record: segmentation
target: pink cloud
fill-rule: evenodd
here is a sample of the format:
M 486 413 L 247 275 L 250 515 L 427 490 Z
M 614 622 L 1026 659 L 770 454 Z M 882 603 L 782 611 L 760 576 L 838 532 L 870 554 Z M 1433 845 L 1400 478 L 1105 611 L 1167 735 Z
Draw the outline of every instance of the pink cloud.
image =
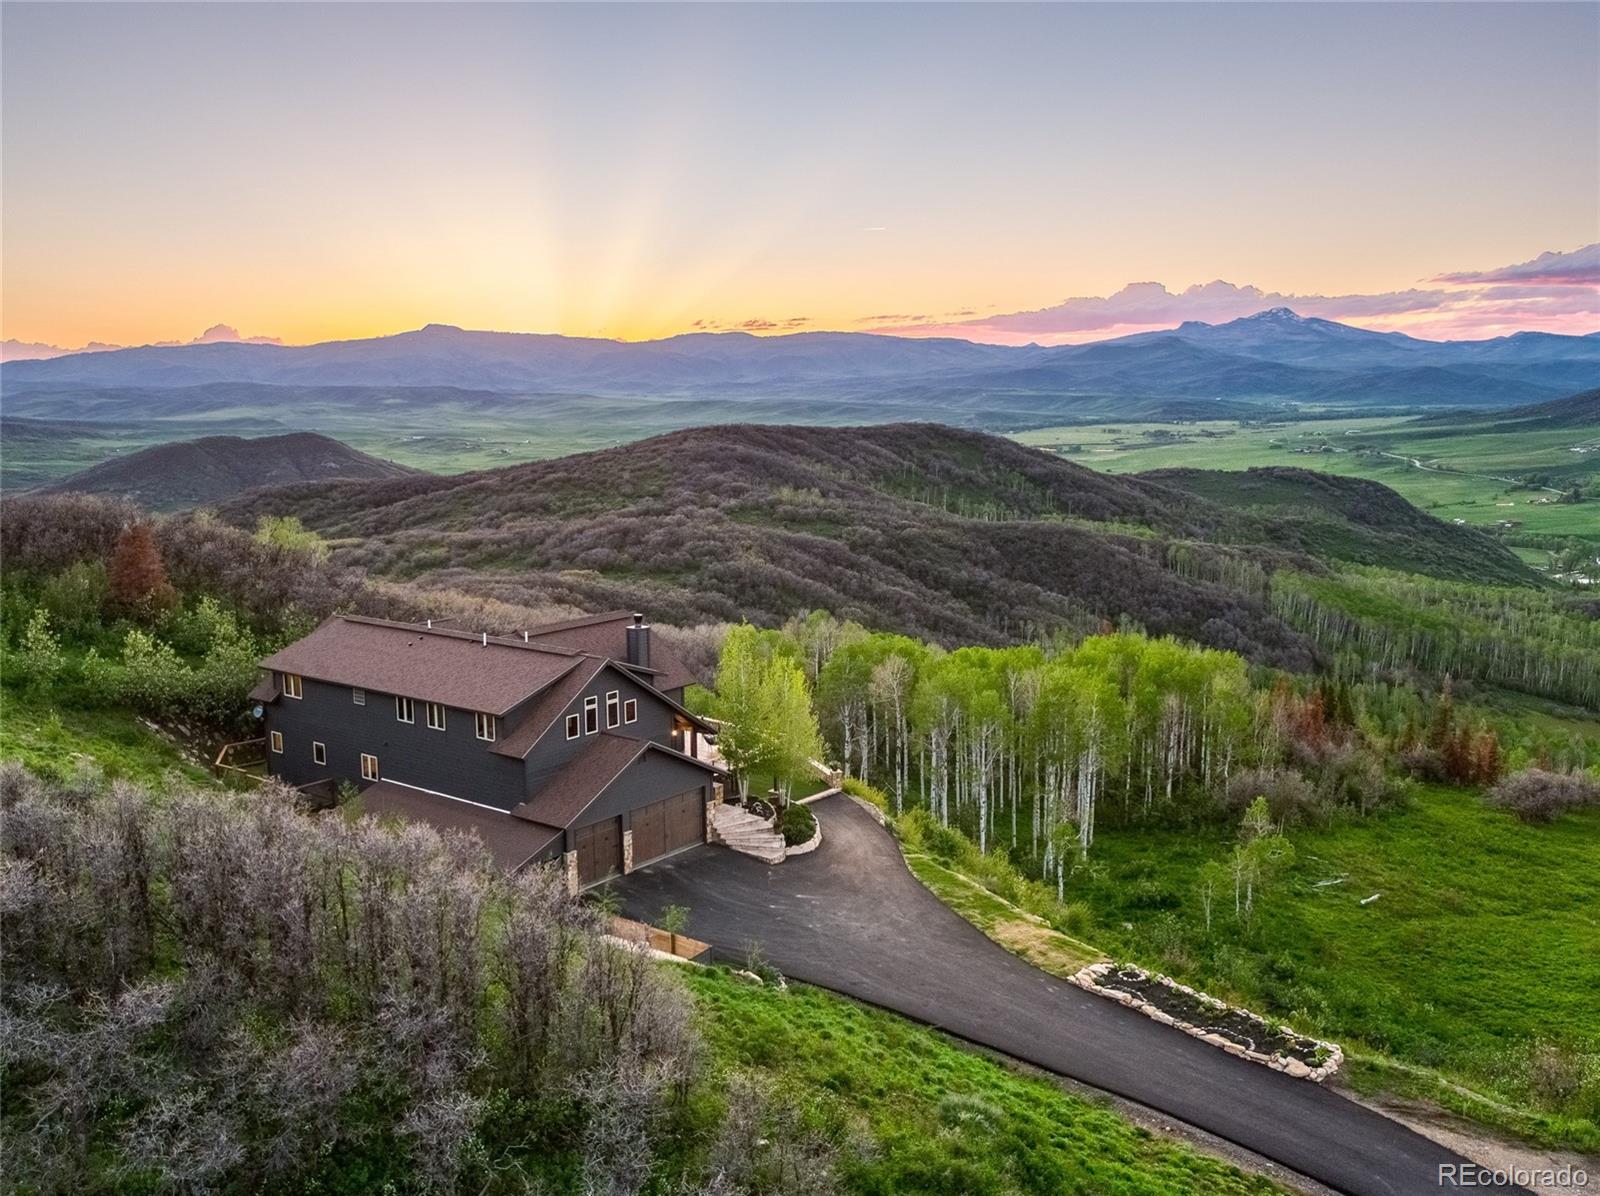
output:
M 1401 330 L 1428 336 L 1490 336 L 1521 329 L 1569 332 L 1593 330 L 1600 322 L 1600 305 L 1594 283 L 1600 280 L 1600 244 L 1567 253 L 1546 253 L 1530 262 L 1475 274 L 1444 275 L 1434 281 L 1445 285 L 1375 293 L 1335 295 L 1282 293 L 1218 280 L 1173 292 L 1160 282 L 1134 282 L 1109 296 L 1074 297 L 1047 308 L 960 319 L 930 316 L 870 317 L 859 322 L 875 332 L 912 336 L 954 336 L 999 344 L 1071 343 L 1173 327 L 1185 321 L 1221 323 L 1275 307 L 1290 307 L 1298 313 L 1383 330 Z
M 1486 271 L 1450 273 L 1438 276 L 1434 281 L 1457 284 L 1489 283 L 1493 282 L 1519 284 L 1551 284 L 1565 286 L 1600 286 L 1600 241 L 1569 252 L 1546 252 L 1529 261 Z

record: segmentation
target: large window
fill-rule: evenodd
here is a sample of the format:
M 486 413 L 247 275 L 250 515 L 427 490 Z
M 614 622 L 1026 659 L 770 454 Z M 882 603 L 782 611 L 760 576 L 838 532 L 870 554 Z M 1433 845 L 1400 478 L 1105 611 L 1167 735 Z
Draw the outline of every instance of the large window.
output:
M 361 772 L 364 780 L 375 781 L 379 779 L 379 768 L 378 759 L 375 755 L 362 753 L 360 758 L 361 762 Z
M 297 674 L 283 673 L 283 693 L 286 698 L 301 699 L 303 695 L 302 688 L 302 676 Z
M 270 732 L 270 742 L 271 750 L 275 753 L 282 753 L 284 749 L 283 733 L 276 731 Z
M 426 709 L 427 724 L 428 728 L 443 732 L 446 728 L 446 719 L 445 708 L 442 704 L 429 702 Z
M 613 690 L 608 692 L 606 696 L 606 724 L 608 729 L 617 727 L 621 721 L 621 711 L 620 696 L 618 691 Z
M 396 696 L 395 700 L 396 716 L 398 721 L 409 723 L 414 723 L 414 708 L 413 699 L 406 697 Z
M 631 724 L 637 721 L 638 716 L 637 703 L 637 699 L 629 699 L 623 704 L 624 718 L 625 723 Z
M 598 697 L 587 697 L 584 704 L 584 728 L 586 734 L 595 734 L 599 728 Z
M 475 722 L 475 734 L 478 739 L 488 741 L 494 741 L 496 737 L 496 720 L 494 715 L 480 712 L 474 714 Z
M 581 727 L 580 716 L 575 713 L 566 717 L 566 738 L 570 740 L 578 738 L 581 733 Z
M 314 741 L 312 745 L 312 751 L 314 763 L 318 765 L 326 765 L 326 747 L 324 743 Z

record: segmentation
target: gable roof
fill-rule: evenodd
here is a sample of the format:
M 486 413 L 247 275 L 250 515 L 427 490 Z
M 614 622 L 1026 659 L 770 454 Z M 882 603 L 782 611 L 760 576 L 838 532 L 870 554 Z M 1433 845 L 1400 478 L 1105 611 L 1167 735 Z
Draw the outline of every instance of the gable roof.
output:
M 525 757 L 568 707 L 609 663 L 602 659 L 586 657 L 544 692 L 516 726 L 490 749 L 495 753 L 520 759 Z
M 716 767 L 651 741 L 635 739 L 608 731 L 602 733 L 554 775 L 534 797 L 511 810 L 512 817 L 564 828 L 571 825 L 576 818 L 632 765 L 649 751 L 659 752 L 715 775 L 720 775 Z
M 611 658 L 629 669 L 642 673 L 659 690 L 669 690 L 681 688 L 696 681 L 694 676 L 658 635 L 651 635 L 651 668 L 645 669 L 627 663 L 626 630 L 632 620 L 632 611 L 619 610 L 542 626 L 529 630 L 530 641 Z
M 553 644 L 536 644 L 498 637 L 487 637 L 452 629 L 432 628 L 349 615 L 331 617 L 306 636 L 262 661 L 262 667 L 325 681 L 500 715 L 570 672 L 582 658 L 578 652 Z
M 475 834 L 482 841 L 497 865 L 506 870 L 516 870 L 561 837 L 561 829 L 419 790 L 388 781 L 377 781 L 361 791 L 362 809 L 369 815 L 391 815 L 432 825 L 442 833 L 454 831 Z

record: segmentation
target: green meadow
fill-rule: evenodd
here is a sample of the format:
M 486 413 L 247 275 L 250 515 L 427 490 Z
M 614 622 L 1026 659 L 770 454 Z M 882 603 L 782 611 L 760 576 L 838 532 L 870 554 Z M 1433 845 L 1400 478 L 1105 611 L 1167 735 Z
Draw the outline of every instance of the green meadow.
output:
M 1593 480 L 1600 472 L 1600 429 L 1524 429 L 1511 433 L 1478 431 L 1471 425 L 1419 425 L 1393 417 L 1359 417 L 1248 424 L 1233 420 L 1174 425 L 1136 423 L 1046 427 L 1011 434 L 1019 442 L 1050 451 L 1089 467 L 1119 474 L 1166 468 L 1243 469 L 1264 466 L 1294 466 L 1378 481 L 1437 517 L 1490 528 L 1503 521 L 1517 521 L 1523 533 L 1600 539 L 1600 504 L 1555 504 L 1553 494 L 1501 480 L 1534 472 L 1572 480 Z

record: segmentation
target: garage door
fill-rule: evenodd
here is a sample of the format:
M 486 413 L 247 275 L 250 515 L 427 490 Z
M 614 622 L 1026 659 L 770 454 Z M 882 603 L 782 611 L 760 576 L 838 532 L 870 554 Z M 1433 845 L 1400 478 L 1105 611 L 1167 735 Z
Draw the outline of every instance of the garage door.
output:
M 620 818 L 612 817 L 574 831 L 574 844 L 577 854 L 579 885 L 584 888 L 621 872 L 621 837 Z
M 632 813 L 633 863 L 637 867 L 668 854 L 704 841 L 705 830 L 704 795 L 702 789 L 696 788 L 637 809 Z

